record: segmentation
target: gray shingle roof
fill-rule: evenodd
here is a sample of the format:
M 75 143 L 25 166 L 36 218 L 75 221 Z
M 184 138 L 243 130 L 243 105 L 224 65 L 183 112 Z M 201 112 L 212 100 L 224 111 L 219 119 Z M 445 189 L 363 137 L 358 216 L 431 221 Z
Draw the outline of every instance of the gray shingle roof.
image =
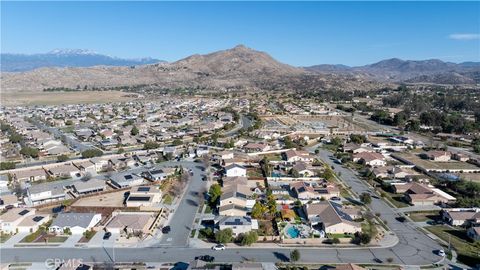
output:
M 51 226 L 55 226 L 63 228 L 64 227 L 74 227 L 79 226 L 77 227 L 87 228 L 90 223 L 95 215 L 97 214 L 94 213 L 59 213 L 57 217 L 53 222 Z

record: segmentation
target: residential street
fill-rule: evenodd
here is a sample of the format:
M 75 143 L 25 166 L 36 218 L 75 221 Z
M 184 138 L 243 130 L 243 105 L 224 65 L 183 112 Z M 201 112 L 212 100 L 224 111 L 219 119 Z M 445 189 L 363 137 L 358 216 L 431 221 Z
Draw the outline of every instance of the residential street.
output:
M 57 258 L 64 259 L 73 258 L 82 259 L 86 262 L 112 261 L 114 257 L 116 262 L 132 262 L 139 261 L 152 262 L 189 261 L 199 255 L 211 254 L 215 256 L 222 262 L 235 262 L 249 260 L 254 260 L 260 262 L 275 262 L 287 260 L 291 249 L 278 247 L 264 248 L 230 248 L 224 251 L 215 251 L 203 248 L 188 248 L 188 242 L 191 228 L 198 210 L 199 198 L 194 192 L 202 193 L 206 188 L 206 183 L 201 180 L 202 171 L 198 167 L 202 164 L 191 162 L 166 162 L 165 166 L 178 164 L 194 170 L 194 177 L 190 180 L 180 204 L 170 221 L 171 232 L 160 237 L 159 242 L 147 247 L 125 248 L 114 247 L 102 248 L 74 248 L 70 247 L 60 248 L 45 247 L 37 248 L 1 248 L 1 262 L 42 262 L 49 258 Z M 411 222 L 401 223 L 395 220 L 396 210 L 391 209 L 384 201 L 374 199 L 371 206 L 373 211 L 381 213 L 382 219 L 387 220 L 388 224 L 399 238 L 400 242 L 392 248 L 298 248 L 301 252 L 302 262 L 329 263 L 349 262 L 354 263 L 372 263 L 374 258 L 379 258 L 385 261 L 390 257 L 394 263 L 409 265 L 424 265 L 438 262 L 443 259 L 432 252 L 440 248 L 437 243 L 422 233 Z M 368 191 L 370 189 L 348 169 L 335 165 L 335 171 L 342 171 L 342 178 L 356 192 Z M 322 150 L 319 155 L 332 166 L 333 164 L 327 151 Z
M 187 246 L 190 235 L 190 231 L 192 228 L 196 214 L 200 204 L 201 196 L 203 196 L 202 191 L 206 191 L 206 182 L 201 180 L 203 172 L 200 170 L 201 163 L 187 162 L 175 162 L 174 165 L 181 165 L 185 168 L 191 169 L 195 175 L 191 176 L 184 193 L 179 204 L 173 213 L 173 216 L 170 220 L 171 231 L 167 234 L 162 235 L 160 241 L 152 246 L 169 246 L 182 247 Z M 168 162 L 161 165 L 163 166 L 170 166 L 174 163 Z

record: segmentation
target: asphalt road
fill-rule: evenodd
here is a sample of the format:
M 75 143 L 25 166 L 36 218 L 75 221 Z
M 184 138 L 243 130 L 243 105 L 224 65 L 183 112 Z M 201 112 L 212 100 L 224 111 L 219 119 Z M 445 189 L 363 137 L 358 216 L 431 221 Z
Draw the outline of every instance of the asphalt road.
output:
M 253 121 L 248 117 L 242 114 L 241 113 L 239 123 L 232 129 L 231 130 L 224 133 L 224 135 L 229 137 L 232 136 L 236 135 L 240 129 L 247 129 L 251 126 L 253 125 Z
M 66 134 L 57 128 L 55 127 L 48 126 L 40 121 L 35 121 L 34 119 L 34 124 L 41 129 L 48 132 L 52 134 L 57 138 L 60 139 L 64 134 L 65 136 L 65 140 L 67 144 L 71 147 L 76 149 L 77 151 L 82 152 L 89 149 L 96 149 L 96 147 L 88 143 L 81 142 L 81 141 L 77 139 L 74 135 L 70 134 Z
M 115 248 L 114 253 L 112 248 L 105 249 L 101 248 L 80 249 L 82 248 L 43 248 L 28 248 L 2 249 L 1 256 L 1 262 L 43 262 L 49 259 L 59 259 L 63 260 L 72 259 L 81 259 L 86 262 L 189 262 L 193 260 L 195 256 L 204 255 L 208 254 L 216 257 L 216 262 L 240 262 L 248 260 L 259 262 L 278 262 L 287 261 L 290 253 L 292 249 L 282 248 L 233 248 L 222 251 L 214 251 L 210 249 L 175 248 L 158 248 L 154 247 L 144 248 Z M 399 254 L 393 250 L 380 248 L 376 249 L 371 248 L 355 249 L 328 249 L 305 248 L 299 249 L 301 256 L 301 262 L 308 263 L 374 263 L 373 258 L 380 258 L 384 261 L 388 258 L 392 258 L 394 263 L 412 265 L 419 265 L 430 264 L 442 259 L 428 250 L 405 252 Z
M 200 178 L 201 171 L 194 166 L 200 166 L 200 163 L 182 162 L 176 164 L 180 164 L 185 167 L 193 167 L 194 175 L 179 206 L 171 220 L 172 231 L 161 238 L 159 242 L 149 247 L 127 248 L 60 248 L 50 247 L 28 248 L 1 248 L 0 253 L 1 263 L 12 262 L 44 262 L 48 259 L 81 259 L 85 262 L 182 262 L 189 262 L 196 256 L 209 254 L 215 256 L 217 262 L 239 262 L 247 260 L 253 260 L 257 262 L 279 262 L 287 260 L 292 249 L 276 247 L 268 248 L 229 248 L 224 251 L 217 251 L 187 247 L 190 231 L 198 206 L 199 198 L 191 192 L 203 192 L 205 183 Z M 401 223 L 395 220 L 395 210 L 391 209 L 384 201 L 374 199 L 371 205 L 372 211 L 380 213 L 382 218 L 388 222 L 388 226 L 396 233 L 400 240 L 398 244 L 391 248 L 299 248 L 302 263 L 373 263 L 374 258 L 379 258 L 384 261 L 391 257 L 393 263 L 407 265 L 427 265 L 443 260 L 433 252 L 441 247 L 434 241 L 416 229 L 415 225 L 409 222 Z M 333 164 L 329 157 L 330 153 L 322 150 L 319 155 L 328 163 L 335 166 L 335 171 L 341 171 L 343 180 L 352 187 L 353 191 L 360 193 L 370 189 L 349 170 Z M 172 165 L 168 163 L 164 165 Z
M 162 164 L 162 166 L 181 165 L 185 168 L 192 169 L 194 176 L 190 176 L 185 192 L 178 206 L 174 211 L 173 216 L 170 220 L 169 224 L 171 227 L 171 231 L 167 234 L 162 235 L 160 241 L 153 246 L 163 246 L 184 247 L 188 245 L 188 241 L 190 236 L 190 232 L 193 226 L 195 216 L 198 210 L 203 194 L 202 196 L 203 191 L 206 191 L 206 181 L 202 181 L 202 176 L 204 173 L 201 169 L 201 163 L 189 162 L 171 162 Z
M 439 257 L 432 252 L 441 248 L 441 247 L 437 242 L 430 238 L 421 231 L 418 228 L 414 223 L 408 221 L 400 222 L 395 219 L 401 211 L 392 208 L 385 202 L 381 199 L 372 198 L 372 202 L 369 206 L 373 213 L 379 213 L 381 219 L 386 221 L 389 228 L 396 234 L 399 239 L 399 244 L 387 250 L 396 255 L 403 264 L 411 264 L 411 260 L 414 260 L 413 257 L 424 258 L 439 259 Z M 341 172 L 341 178 L 356 194 L 360 194 L 364 192 L 373 193 L 373 189 L 368 186 L 365 182 L 357 177 L 353 171 L 333 162 L 330 158 L 332 154 L 328 151 L 320 148 L 319 157 L 329 165 L 334 167 L 334 172 Z

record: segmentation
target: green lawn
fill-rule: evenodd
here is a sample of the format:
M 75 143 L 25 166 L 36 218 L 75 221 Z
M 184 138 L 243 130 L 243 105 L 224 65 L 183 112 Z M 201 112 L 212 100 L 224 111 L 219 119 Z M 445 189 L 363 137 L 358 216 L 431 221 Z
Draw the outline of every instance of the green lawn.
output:
M 172 195 L 171 197 L 169 194 L 166 194 L 163 199 L 163 203 L 167 205 L 171 205 L 173 201 Z
M 409 207 L 410 205 L 403 200 L 403 195 L 401 194 L 395 194 L 383 191 L 385 195 L 384 198 L 391 202 L 394 206 L 398 208 Z
M 193 238 L 195 236 L 196 230 L 197 229 L 193 229 L 192 231 L 191 229 L 190 238 Z
M 339 234 L 328 234 L 328 237 L 331 238 L 353 238 L 353 235 L 349 235 L 341 233 L 337 233 Z
M 52 236 L 54 237 L 49 237 L 48 240 L 49 243 L 61 243 L 65 242 L 68 238 L 67 236 Z
M 417 222 L 423 222 L 435 220 L 440 218 L 439 213 L 438 211 L 425 211 L 423 212 L 410 212 L 408 213 L 410 218 L 414 221 Z
M 211 208 L 209 205 L 206 205 L 205 212 L 203 213 L 207 214 L 211 214 L 213 210 Z
M 465 230 L 455 229 L 447 226 L 441 225 L 435 226 L 429 226 L 425 227 L 426 229 L 434 234 L 443 240 L 451 243 L 452 247 L 456 250 L 458 255 L 457 257 L 458 261 L 473 267 L 476 263 L 480 262 L 480 242 L 474 243 L 470 242 L 466 234 Z
M 9 238 L 10 240 L 11 236 L 10 234 L 3 234 L 3 232 L 0 236 L 0 243 L 5 243 Z

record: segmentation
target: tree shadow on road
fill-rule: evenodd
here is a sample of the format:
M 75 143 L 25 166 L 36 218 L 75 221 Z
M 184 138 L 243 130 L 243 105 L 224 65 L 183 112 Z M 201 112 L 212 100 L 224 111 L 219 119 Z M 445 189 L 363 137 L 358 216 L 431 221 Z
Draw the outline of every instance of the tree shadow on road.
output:
M 289 256 L 288 258 L 285 254 L 278 252 L 273 252 L 274 256 L 279 260 L 283 262 L 288 262 L 290 261 Z

